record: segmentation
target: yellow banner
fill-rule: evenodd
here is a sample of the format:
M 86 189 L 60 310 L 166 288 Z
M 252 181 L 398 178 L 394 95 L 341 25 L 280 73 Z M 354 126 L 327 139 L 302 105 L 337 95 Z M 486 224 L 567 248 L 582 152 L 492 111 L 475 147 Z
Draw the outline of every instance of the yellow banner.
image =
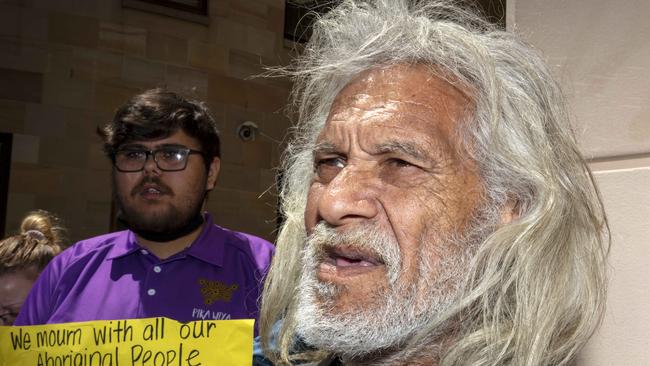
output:
M 182 323 L 166 318 L 148 318 L 105 321 L 98 321 L 32 326 L 12 327 L 0 326 L 0 366 L 175 366 L 252 365 L 254 319 L 236 320 L 216 320 Z

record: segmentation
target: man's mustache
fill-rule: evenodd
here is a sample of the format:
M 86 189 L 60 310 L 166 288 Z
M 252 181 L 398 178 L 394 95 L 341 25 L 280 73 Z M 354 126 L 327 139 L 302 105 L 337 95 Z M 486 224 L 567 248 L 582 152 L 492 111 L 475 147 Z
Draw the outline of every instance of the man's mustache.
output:
M 171 194 L 173 193 L 170 187 L 161 182 L 159 178 L 155 177 L 146 176 L 131 190 L 131 196 L 135 196 L 144 190 L 146 185 L 147 189 L 152 187 L 158 190 L 163 194 Z
M 371 226 L 364 226 L 349 228 L 344 231 L 338 231 L 333 227 L 322 220 L 314 227 L 312 232 L 308 237 L 306 241 L 306 249 L 312 247 L 311 254 L 316 256 L 318 261 L 323 260 L 333 248 L 342 247 L 353 249 L 357 249 L 370 254 L 380 262 L 387 266 L 389 278 L 392 282 L 396 280 L 402 265 L 399 245 L 391 234 L 379 228 Z

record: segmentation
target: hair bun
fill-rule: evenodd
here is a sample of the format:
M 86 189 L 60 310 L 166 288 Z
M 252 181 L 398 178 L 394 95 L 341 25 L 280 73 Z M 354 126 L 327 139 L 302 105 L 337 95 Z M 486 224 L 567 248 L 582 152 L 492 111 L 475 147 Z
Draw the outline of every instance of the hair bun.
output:
M 65 237 L 65 229 L 62 227 L 58 218 L 49 212 L 44 210 L 36 210 L 28 213 L 21 223 L 21 234 L 26 236 L 27 238 L 38 241 L 41 244 L 47 244 L 51 246 L 61 246 Z

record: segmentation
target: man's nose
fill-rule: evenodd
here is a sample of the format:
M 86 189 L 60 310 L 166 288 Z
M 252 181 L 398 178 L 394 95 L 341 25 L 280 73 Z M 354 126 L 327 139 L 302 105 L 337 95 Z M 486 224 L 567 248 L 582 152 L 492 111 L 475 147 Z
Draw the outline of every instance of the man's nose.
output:
M 363 170 L 347 166 L 331 181 L 327 184 L 320 200 L 318 208 L 320 217 L 328 223 L 334 226 L 340 226 L 366 220 L 375 218 L 379 211 L 379 203 L 377 199 L 379 179 L 370 169 Z
M 152 153 L 148 153 L 150 154 L 147 154 L 146 159 L 144 165 L 144 173 L 148 175 L 160 175 L 161 172 L 157 165 L 157 164 Z

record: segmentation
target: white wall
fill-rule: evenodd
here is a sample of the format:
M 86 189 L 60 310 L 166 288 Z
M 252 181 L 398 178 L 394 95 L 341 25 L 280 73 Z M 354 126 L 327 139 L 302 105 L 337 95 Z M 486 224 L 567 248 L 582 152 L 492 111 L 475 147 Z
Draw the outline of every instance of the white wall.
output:
M 542 51 L 558 76 L 573 107 L 576 128 L 583 152 L 592 160 L 591 165 L 602 193 L 611 228 L 613 241 L 610 256 L 610 283 L 607 313 L 603 325 L 580 356 L 578 366 L 609 366 L 616 365 L 635 366 L 650 365 L 650 256 L 650 137 L 650 15 L 650 0 L 508 0 L 508 29 L 513 29 Z

